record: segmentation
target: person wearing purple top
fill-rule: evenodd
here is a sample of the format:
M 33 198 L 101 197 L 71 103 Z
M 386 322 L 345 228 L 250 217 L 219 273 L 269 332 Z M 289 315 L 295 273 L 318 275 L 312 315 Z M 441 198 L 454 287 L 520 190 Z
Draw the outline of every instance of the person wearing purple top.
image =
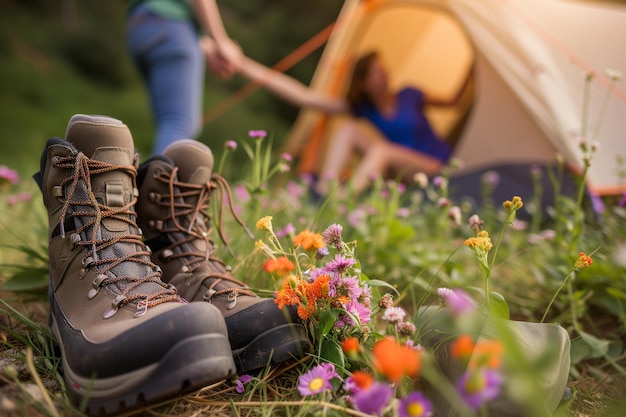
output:
M 452 150 L 450 145 L 436 135 L 423 111 L 425 105 L 454 105 L 458 99 L 442 100 L 431 97 L 417 88 L 407 87 L 394 91 L 389 88 L 388 74 L 377 52 L 369 52 L 356 60 L 346 97 L 330 97 L 309 88 L 293 78 L 268 68 L 249 58 L 243 58 L 240 69 L 241 74 L 263 85 L 276 95 L 299 106 L 308 107 L 335 114 L 345 114 L 356 116 L 340 123 L 329 143 L 316 188 L 317 193 L 326 194 L 329 181 L 342 179 L 341 174 L 347 167 L 355 152 L 361 154 L 360 162 L 352 172 L 351 178 L 357 192 L 368 186 L 371 176 L 379 176 L 389 171 L 406 178 L 418 172 L 434 175 L 438 173 L 449 158 Z M 386 140 L 381 140 L 367 133 L 363 125 L 357 122 L 358 119 L 366 119 L 377 128 Z

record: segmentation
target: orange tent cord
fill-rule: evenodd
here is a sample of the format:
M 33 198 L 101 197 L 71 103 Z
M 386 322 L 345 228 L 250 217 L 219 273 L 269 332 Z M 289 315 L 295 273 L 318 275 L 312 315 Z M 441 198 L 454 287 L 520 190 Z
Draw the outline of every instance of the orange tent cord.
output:
M 272 67 L 272 69 L 283 72 L 290 68 L 321 46 L 330 38 L 335 22 L 333 22 L 282 59 Z M 243 100 L 258 89 L 263 87 L 262 83 L 250 81 L 227 98 L 205 112 L 203 119 L 203 126 L 209 123 Z

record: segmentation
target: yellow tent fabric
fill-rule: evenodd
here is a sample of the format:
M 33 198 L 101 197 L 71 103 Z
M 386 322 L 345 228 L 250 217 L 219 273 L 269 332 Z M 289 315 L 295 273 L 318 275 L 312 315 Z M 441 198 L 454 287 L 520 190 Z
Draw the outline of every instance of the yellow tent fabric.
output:
M 547 163 L 553 161 L 558 151 L 575 170 L 582 170 L 581 140 L 599 143 L 587 177 L 589 189 L 598 194 L 612 194 L 626 191 L 623 179 L 626 167 L 620 160 L 626 160 L 626 96 L 619 81 L 612 80 L 605 69 L 626 70 L 626 57 L 622 43 L 626 36 L 626 7 L 617 3 L 557 0 L 346 0 L 312 81 L 312 87 L 330 94 L 343 94 L 353 58 L 366 51 L 378 50 L 390 71 L 392 88 L 412 84 L 434 95 L 454 96 L 468 76 L 472 85 L 456 108 L 446 110 L 431 108 L 427 113 L 437 132 L 443 137 L 456 143 L 454 155 L 464 163 L 466 170 L 504 163 Z M 303 169 L 310 171 L 318 166 L 325 142 L 332 133 L 333 119 L 313 110 L 302 110 L 291 131 L 287 142 L 291 148 L 302 148 Z

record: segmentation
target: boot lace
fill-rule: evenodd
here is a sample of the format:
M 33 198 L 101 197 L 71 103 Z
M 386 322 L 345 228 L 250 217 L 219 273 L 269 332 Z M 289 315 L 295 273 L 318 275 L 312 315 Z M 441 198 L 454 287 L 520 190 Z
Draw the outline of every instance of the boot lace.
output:
M 73 174 L 65 178 L 57 189 L 57 197 L 62 198 L 63 190 L 68 187 L 60 215 L 60 236 L 65 238 L 65 218 L 80 219 L 81 224 L 70 236 L 72 244 L 85 247 L 86 253 L 83 261 L 84 271 L 96 267 L 99 273 L 93 283 L 93 289 L 89 291 L 88 298 L 93 299 L 102 287 L 115 286 L 117 295 L 109 309 L 104 314 L 105 318 L 112 317 L 122 306 L 136 302 L 137 310 L 134 316 L 139 317 L 145 314 L 148 308 L 171 301 L 185 302 L 177 293 L 175 288 L 162 282 L 160 268 L 150 261 L 150 253 L 143 242 L 139 229 L 135 221 L 136 215 L 133 209 L 137 196 L 135 192 L 130 202 L 119 207 L 110 207 L 99 202 L 92 189 L 91 177 L 114 171 L 121 171 L 135 177 L 137 169 L 133 166 L 118 166 L 89 158 L 80 151 L 76 156 L 58 157 L 55 162 L 57 167 L 72 170 Z M 101 226 L 104 219 L 113 219 L 130 225 L 129 230 L 136 230 L 138 233 L 104 233 Z M 115 245 L 122 246 L 127 250 L 113 250 Z M 141 274 L 128 274 L 131 270 Z M 124 252 L 119 256 L 112 256 L 120 252 Z M 81 271 L 81 278 L 87 273 Z M 143 292 L 148 287 L 150 292 Z M 137 265 L 129 267 L 128 263 Z M 154 285 L 142 285 L 147 283 Z
M 213 174 L 210 181 L 200 184 L 187 183 L 179 181 L 177 176 L 178 168 L 174 166 L 171 172 L 162 172 L 155 177 L 160 181 L 167 184 L 169 193 L 156 201 L 158 205 L 167 206 L 169 214 L 163 221 L 160 230 L 165 233 L 182 233 L 186 238 L 179 239 L 168 248 L 167 253 L 167 259 L 186 258 L 187 263 L 182 272 L 194 273 L 200 267 L 208 262 L 219 264 L 225 272 L 206 271 L 205 280 L 210 280 L 210 285 L 204 296 L 205 301 L 210 301 L 214 296 L 227 295 L 230 309 L 235 307 L 237 295 L 257 296 L 243 283 L 231 275 L 223 261 L 214 256 L 215 246 L 210 237 L 212 232 L 211 217 L 208 212 L 212 195 L 216 189 L 220 191 L 214 195 L 219 208 L 217 230 L 221 240 L 232 254 L 234 254 L 223 232 L 222 224 L 224 199 L 226 199 L 232 216 L 252 239 L 252 234 L 234 210 L 232 195 L 228 182 L 218 174 Z M 196 247 L 190 244 L 198 240 L 204 241 L 204 252 L 189 249 Z M 226 288 L 216 289 L 219 283 L 226 284 Z M 179 253 L 175 253 L 173 249 L 180 247 Z

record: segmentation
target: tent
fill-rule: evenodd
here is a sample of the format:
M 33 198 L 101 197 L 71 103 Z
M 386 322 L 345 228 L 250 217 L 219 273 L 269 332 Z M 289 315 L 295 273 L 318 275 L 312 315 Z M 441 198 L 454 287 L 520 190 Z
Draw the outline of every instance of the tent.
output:
M 346 0 L 312 79 L 311 87 L 329 94 L 344 94 L 354 57 L 366 51 L 377 50 L 390 70 L 391 87 L 413 85 L 441 97 L 455 96 L 469 78 L 471 88 L 466 89 L 458 105 L 452 109 L 428 108 L 427 114 L 438 134 L 455 144 L 454 156 L 464 163 L 464 171 L 469 173 L 495 166 L 553 163 L 558 152 L 575 172 L 581 172 L 583 167 L 581 141 L 600 144 L 593 156 L 587 176 L 587 186 L 592 193 L 605 195 L 626 192 L 624 181 L 626 153 L 626 96 L 617 71 L 626 71 L 626 52 L 622 43 L 626 36 L 626 5 L 613 1 L 535 0 Z M 332 134 L 335 118 L 310 109 L 302 109 L 292 128 L 287 141 L 289 149 L 299 149 L 302 171 L 314 172 L 323 154 L 324 144 Z

